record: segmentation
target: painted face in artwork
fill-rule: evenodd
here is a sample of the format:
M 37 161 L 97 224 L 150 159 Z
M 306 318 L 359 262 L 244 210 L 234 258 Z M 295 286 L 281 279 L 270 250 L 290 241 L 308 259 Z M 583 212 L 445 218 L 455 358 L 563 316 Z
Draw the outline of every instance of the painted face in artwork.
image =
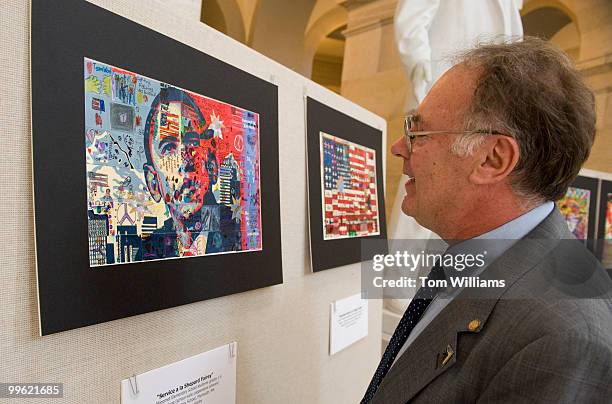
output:
M 146 169 L 147 183 L 154 199 L 158 201 L 163 199 L 175 219 L 182 220 L 188 220 L 197 219 L 204 202 L 204 195 L 210 184 L 217 180 L 210 173 L 212 166 L 209 157 L 212 153 L 210 141 L 202 138 L 200 134 L 205 129 L 199 126 L 205 124 L 198 119 L 200 115 L 193 109 L 194 105 L 179 101 L 172 101 L 166 103 L 160 102 L 149 126 L 150 133 L 149 142 L 150 161 L 152 166 Z M 216 178 L 216 166 L 213 174 Z

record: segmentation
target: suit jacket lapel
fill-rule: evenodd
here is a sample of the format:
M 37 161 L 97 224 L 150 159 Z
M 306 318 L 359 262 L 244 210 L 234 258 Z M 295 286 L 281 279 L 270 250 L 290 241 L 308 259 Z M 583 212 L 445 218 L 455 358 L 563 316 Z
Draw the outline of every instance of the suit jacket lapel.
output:
M 411 399 L 424 387 L 455 364 L 457 356 L 457 333 L 468 330 L 469 321 L 480 318 L 481 324 L 478 330 L 481 329 L 495 302 L 484 300 L 469 300 L 467 308 L 452 301 L 413 342 L 410 347 L 397 361 L 383 380 L 372 403 L 396 403 L 399 397 L 404 402 Z M 453 355 L 448 360 L 449 352 Z
M 409 348 L 397 361 L 383 380 L 372 402 L 393 403 L 399 401 L 405 402 L 411 399 L 422 389 L 455 364 L 457 356 L 457 333 L 462 332 L 480 332 L 485 326 L 490 314 L 501 296 L 521 277 L 541 261 L 558 243 L 558 238 L 567 238 L 571 236 L 561 215 L 555 210 L 524 239 L 518 241 L 499 258 L 485 269 L 479 279 L 504 280 L 506 286 L 498 288 L 466 288 L 441 311 L 413 342 Z M 478 326 L 474 328 L 474 320 L 478 320 Z M 448 358 L 448 352 L 453 352 L 452 356 Z

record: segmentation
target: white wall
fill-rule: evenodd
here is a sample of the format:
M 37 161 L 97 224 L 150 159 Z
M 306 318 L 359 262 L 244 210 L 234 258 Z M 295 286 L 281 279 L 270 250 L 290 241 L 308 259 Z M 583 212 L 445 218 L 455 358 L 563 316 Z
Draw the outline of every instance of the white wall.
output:
M 111 403 L 119 401 L 120 381 L 135 373 L 141 373 L 236 340 L 239 344 L 237 398 L 240 403 L 354 403 L 360 399 L 380 356 L 381 320 L 381 301 L 370 301 L 369 336 L 333 357 L 328 356 L 329 302 L 358 292 L 360 288 L 360 271 L 358 264 L 310 275 L 308 256 L 304 116 L 303 94 L 308 94 L 375 127 L 385 128 L 383 120 L 194 20 L 181 20 L 178 15 L 167 12 L 162 0 L 134 3 L 130 0 L 97 0 L 93 2 L 250 72 L 263 79 L 275 81 L 279 86 L 279 118 L 282 234 L 284 284 L 69 331 L 43 337 L 38 337 L 32 196 L 29 72 L 29 2 L 22 0 L 3 0 L 0 12 L 0 41 L 2 49 L 0 75 L 2 134 L 0 138 L 0 203 L 4 213 L 0 218 L 0 382 L 64 382 L 66 403 Z M 75 205 L 75 215 L 81 210 Z

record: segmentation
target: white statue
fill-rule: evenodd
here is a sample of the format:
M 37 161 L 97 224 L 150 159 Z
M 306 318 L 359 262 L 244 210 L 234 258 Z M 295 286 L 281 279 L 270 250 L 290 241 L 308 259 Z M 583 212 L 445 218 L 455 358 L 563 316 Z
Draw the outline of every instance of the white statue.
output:
M 421 101 L 433 84 L 451 65 L 445 57 L 463 49 L 471 48 L 478 39 L 493 39 L 501 35 L 515 37 L 524 35 L 519 12 L 524 0 L 399 0 L 395 16 L 395 37 L 402 62 L 413 85 L 414 95 L 417 103 Z
M 421 102 L 435 81 L 451 66 L 450 56 L 457 52 L 474 46 L 477 41 L 499 39 L 501 35 L 508 37 L 522 37 L 523 31 L 519 11 L 522 7 L 523 0 L 399 0 L 395 16 L 395 36 L 400 57 L 412 85 L 412 93 L 406 96 L 405 112 Z M 401 213 L 401 206 L 405 191 L 404 185 L 409 178 L 402 174 L 394 201 L 390 219 L 389 235 L 391 239 L 416 239 L 425 247 L 427 239 L 438 237 L 430 231 L 422 227 L 412 218 Z M 408 302 L 392 299 L 387 301 L 387 307 L 400 313 L 405 309 Z

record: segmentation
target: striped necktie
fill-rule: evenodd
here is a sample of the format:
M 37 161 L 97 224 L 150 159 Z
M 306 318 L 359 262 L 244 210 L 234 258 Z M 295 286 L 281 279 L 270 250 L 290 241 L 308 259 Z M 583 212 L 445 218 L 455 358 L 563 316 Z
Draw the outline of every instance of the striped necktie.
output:
M 402 317 L 384 353 L 372 379 L 360 404 L 366 404 L 371 401 L 379 386 L 394 362 L 397 355 L 427 308 L 441 288 L 423 286 L 417 292 Z M 435 265 L 427 276 L 427 280 L 440 280 L 445 278 L 443 266 Z

